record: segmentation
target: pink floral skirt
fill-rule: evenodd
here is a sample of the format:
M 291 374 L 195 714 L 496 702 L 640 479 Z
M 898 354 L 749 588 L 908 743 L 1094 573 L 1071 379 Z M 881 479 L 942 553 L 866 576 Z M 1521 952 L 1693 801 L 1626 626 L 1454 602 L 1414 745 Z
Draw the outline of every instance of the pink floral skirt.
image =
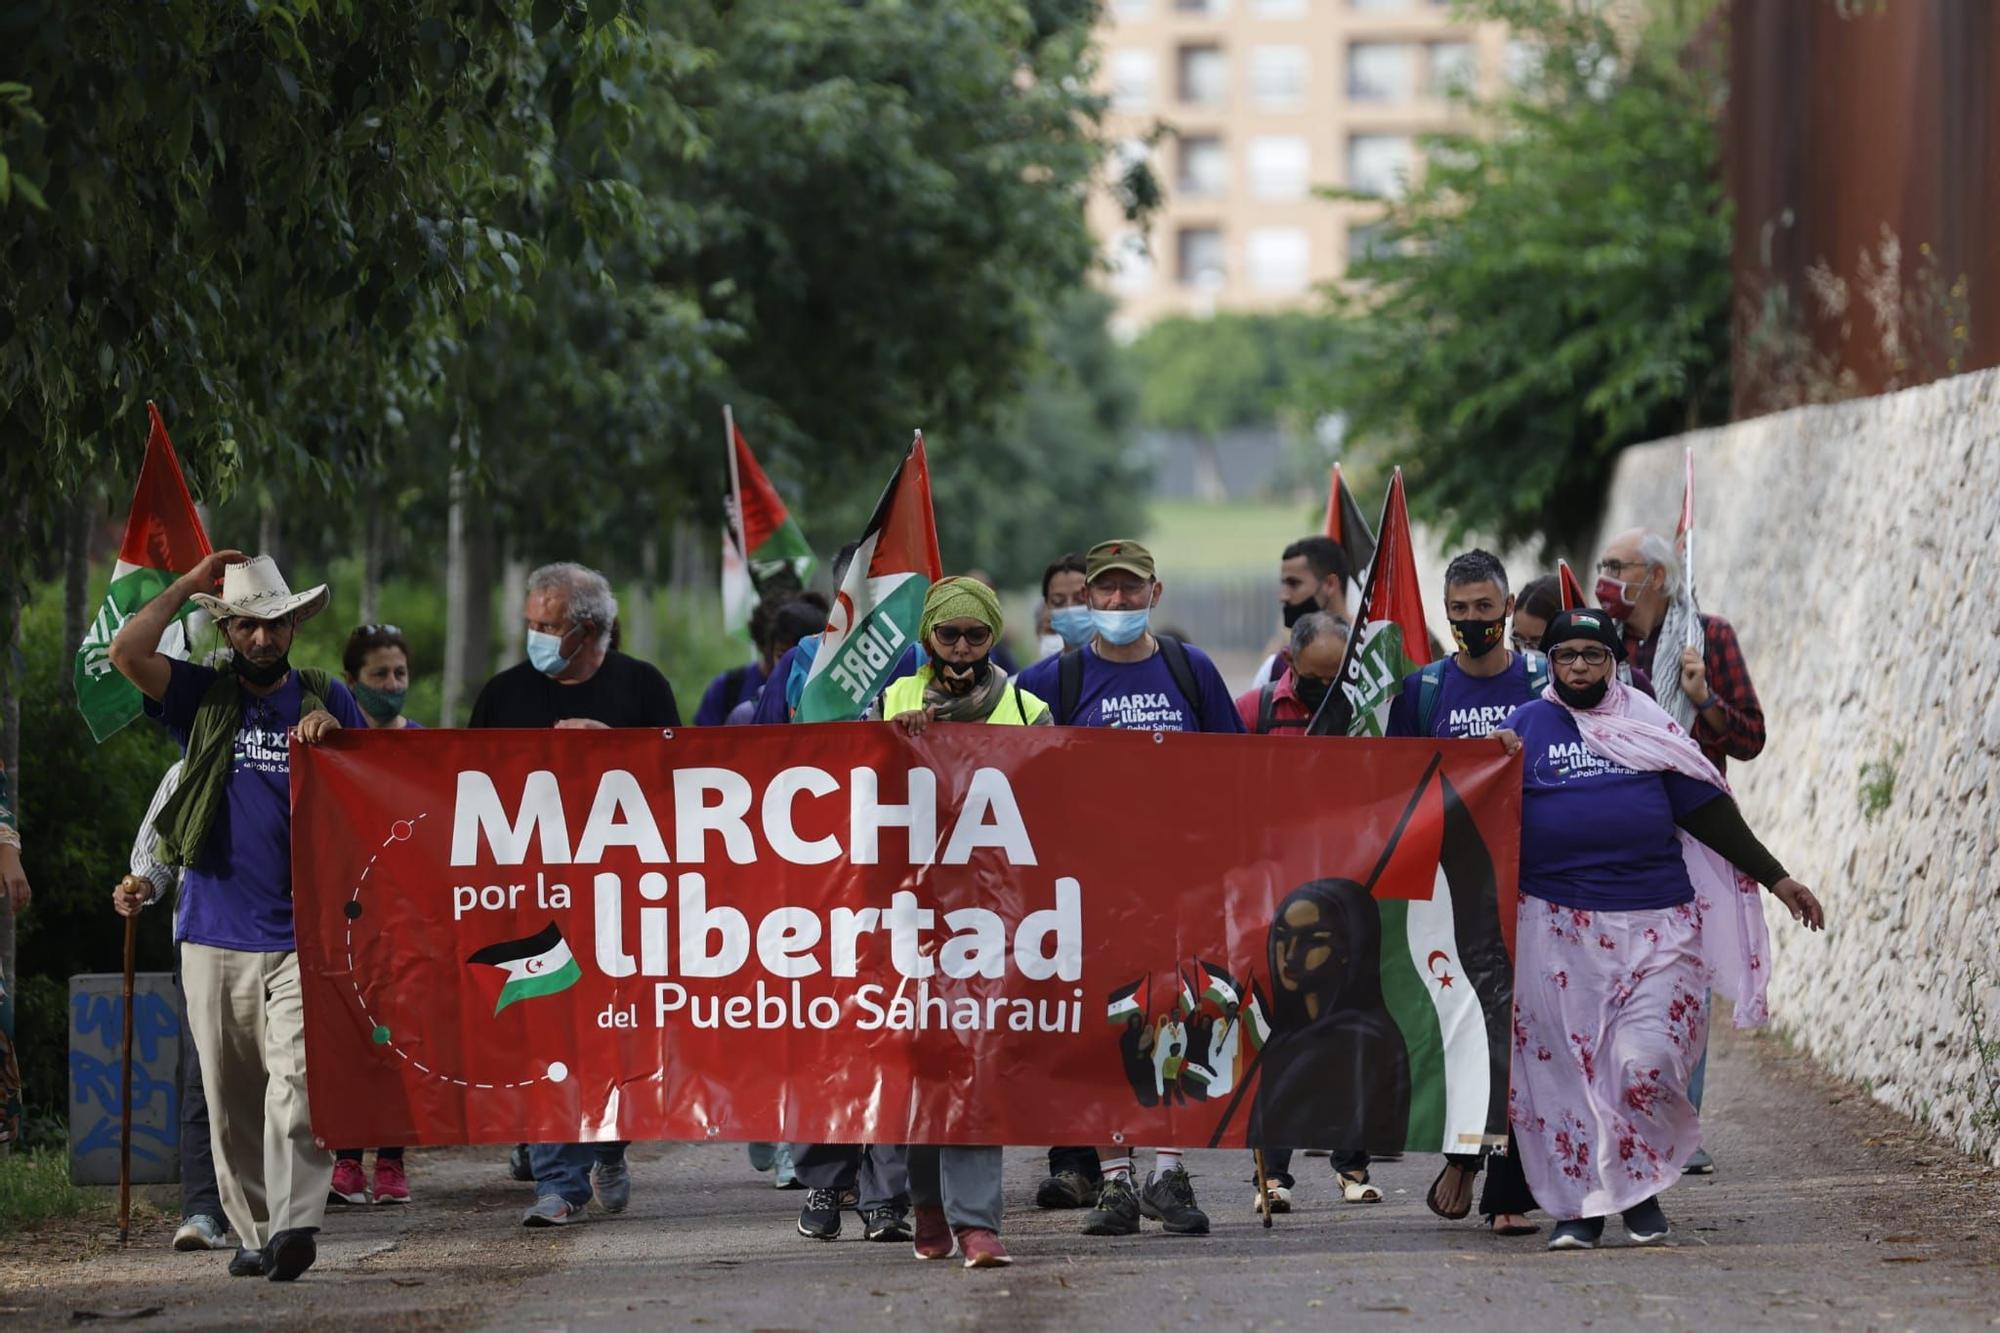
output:
M 1672 1185 L 1701 1141 L 1698 1114 L 1685 1092 L 1707 1038 L 1709 969 L 1704 959 L 1701 918 L 1696 905 L 1641 911 L 1581 911 L 1522 894 L 1518 921 L 1510 1111 L 1525 1175 L 1540 1206 L 1559 1219 L 1605 1216 L 1633 1206 Z

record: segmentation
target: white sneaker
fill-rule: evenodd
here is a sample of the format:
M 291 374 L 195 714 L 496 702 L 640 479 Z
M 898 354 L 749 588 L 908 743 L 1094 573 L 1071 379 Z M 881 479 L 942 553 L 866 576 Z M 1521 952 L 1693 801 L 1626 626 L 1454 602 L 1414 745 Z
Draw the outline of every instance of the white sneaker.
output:
M 523 1216 L 523 1226 L 538 1228 L 565 1226 L 572 1222 L 579 1211 L 558 1195 L 539 1196 L 536 1202 Z
M 173 1238 L 173 1249 L 182 1252 L 212 1251 L 233 1248 L 225 1238 L 226 1227 L 219 1218 L 204 1214 L 196 1214 L 185 1218 Z
M 1292 1196 L 1290 1187 L 1274 1182 L 1269 1182 L 1267 1186 L 1270 1210 L 1273 1215 L 1288 1214 L 1292 1208 Z M 1253 1213 L 1261 1216 L 1264 1211 L 1264 1199 L 1260 1196 L 1253 1196 Z

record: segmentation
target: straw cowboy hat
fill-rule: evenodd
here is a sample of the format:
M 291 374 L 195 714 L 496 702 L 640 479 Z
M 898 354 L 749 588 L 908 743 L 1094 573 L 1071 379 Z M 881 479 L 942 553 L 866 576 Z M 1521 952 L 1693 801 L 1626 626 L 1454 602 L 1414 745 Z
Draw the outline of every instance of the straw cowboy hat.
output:
M 298 594 L 291 593 L 272 556 L 260 555 L 246 562 L 228 565 L 225 570 L 220 596 L 194 592 L 190 599 L 217 620 L 239 617 L 270 621 L 295 612 L 297 621 L 304 621 L 324 610 L 329 602 L 328 586 L 323 584 Z

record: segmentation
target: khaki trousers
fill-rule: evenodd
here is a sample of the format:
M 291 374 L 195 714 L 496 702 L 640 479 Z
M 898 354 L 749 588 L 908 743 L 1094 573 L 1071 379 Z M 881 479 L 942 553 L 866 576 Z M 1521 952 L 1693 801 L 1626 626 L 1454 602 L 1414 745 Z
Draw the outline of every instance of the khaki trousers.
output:
M 211 1137 L 219 1191 L 226 1218 L 244 1248 L 261 1249 L 277 1231 L 321 1227 L 334 1165 L 333 1152 L 316 1145 L 309 1118 L 300 980 L 296 954 L 237 951 L 187 943 L 181 953 L 188 1023 L 197 1049 L 209 1108 Z

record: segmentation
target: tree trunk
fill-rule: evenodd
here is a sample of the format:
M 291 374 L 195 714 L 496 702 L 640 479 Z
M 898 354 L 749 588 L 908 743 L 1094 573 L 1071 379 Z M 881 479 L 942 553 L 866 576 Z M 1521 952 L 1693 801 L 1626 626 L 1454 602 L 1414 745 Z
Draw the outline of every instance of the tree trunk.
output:
M 378 624 L 383 547 L 386 526 L 377 503 L 365 503 L 361 517 L 359 537 L 361 562 L 358 616 L 359 624 Z
M 15 667 L 20 661 L 22 603 L 18 586 L 11 580 L 0 580 L 0 765 L 10 777 L 15 811 L 18 823 L 22 800 L 23 778 L 19 764 L 20 720 L 20 691 L 25 681 Z M 15 1005 L 10 998 L 18 994 L 15 921 L 12 910 L 0 904 L 0 983 L 9 999 L 4 1007 L 7 1020 L 7 1040 L 11 1048 L 14 1038 Z M 22 829 L 24 839 L 36 835 L 34 830 Z M 18 516 L 25 524 L 25 511 Z
M 490 666 L 494 657 L 494 585 L 498 573 L 499 559 L 497 536 L 489 513 L 484 506 L 470 506 L 464 520 L 467 568 L 469 581 L 464 615 L 465 641 L 464 669 L 466 673 L 461 683 L 462 696 L 469 704 L 491 673 Z
M 497 672 L 521 660 L 524 652 L 520 619 L 524 608 L 529 567 L 525 560 L 510 552 L 503 561 L 500 583 L 500 606 L 498 624 L 506 628 L 495 636 L 495 651 L 490 665 Z
M 258 549 L 250 554 L 255 555 L 268 555 L 284 570 L 282 543 L 283 537 L 280 505 L 274 500 L 270 500 L 260 515 L 258 534 Z
M 645 661 L 655 661 L 658 648 L 658 626 L 654 598 L 657 581 L 659 555 L 657 537 L 649 533 L 641 541 L 641 575 L 629 589 L 622 617 L 625 625 L 624 651 Z
M 446 641 L 443 668 L 439 726 L 458 726 L 463 716 L 463 683 L 469 675 L 467 655 L 467 609 L 471 602 L 466 531 L 465 477 L 462 470 L 454 469 L 450 480 L 447 536 L 446 601 Z
M 72 501 L 65 525 L 64 572 L 65 651 L 73 652 L 82 642 L 90 623 L 88 599 L 89 585 L 89 552 L 94 531 L 95 507 L 90 487 L 84 486 Z M 73 698 L 74 684 L 73 677 L 64 677 L 63 692 Z

